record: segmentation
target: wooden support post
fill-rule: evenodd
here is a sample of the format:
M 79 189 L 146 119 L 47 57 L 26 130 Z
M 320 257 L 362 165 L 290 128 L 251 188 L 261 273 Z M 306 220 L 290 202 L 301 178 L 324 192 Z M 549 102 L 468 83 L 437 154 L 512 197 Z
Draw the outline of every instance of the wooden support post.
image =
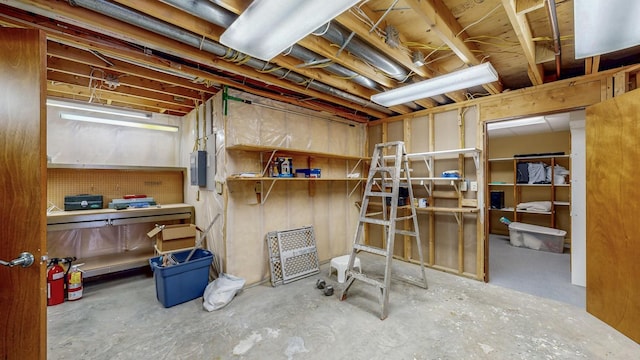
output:
M 381 135 L 382 139 L 381 142 L 384 143 L 388 142 L 388 123 L 384 123 L 382 124 Z M 383 230 L 380 235 L 381 237 L 382 249 L 386 249 L 387 245 L 386 240 L 386 235 Z M 387 155 L 386 150 L 387 152 L 387 149 L 383 149 L 382 156 Z M 381 191 L 385 191 L 384 187 Z M 373 164 L 370 165 L 373 166 Z
M 614 86 L 613 97 L 618 96 L 623 94 L 627 92 L 629 80 L 629 73 L 627 72 L 620 72 L 616 74 L 615 75 L 613 80 L 614 82 Z
M 464 271 L 464 215 L 460 213 L 460 220 L 458 226 L 458 271 L 461 275 Z M 458 110 L 458 126 L 459 148 L 465 148 L 465 126 L 464 115 L 465 111 L 460 107 Z M 465 154 L 458 154 L 458 169 L 461 174 L 466 174 L 465 169 Z M 462 208 L 464 194 L 460 191 L 458 191 L 458 208 Z
M 429 214 L 429 265 L 432 266 L 435 264 L 435 212 L 431 211 Z M 429 113 L 429 122 L 428 126 L 429 130 L 429 151 L 435 151 L 435 118 L 433 113 Z M 428 206 L 431 207 L 435 206 L 434 201 L 433 190 L 428 199 Z M 434 170 L 432 167 L 429 174 L 429 177 L 434 177 Z

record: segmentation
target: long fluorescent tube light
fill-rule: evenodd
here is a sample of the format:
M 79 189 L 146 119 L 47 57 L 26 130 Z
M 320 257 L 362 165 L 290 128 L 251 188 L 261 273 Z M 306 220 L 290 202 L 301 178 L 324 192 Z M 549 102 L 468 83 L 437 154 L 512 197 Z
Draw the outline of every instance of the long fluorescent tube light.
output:
M 491 131 L 492 130 L 503 129 L 524 126 L 531 125 L 542 124 L 546 123 L 545 117 L 541 116 L 540 117 L 536 117 L 519 119 L 506 121 L 496 122 L 487 124 L 487 130 Z
M 49 106 L 78 110 L 87 111 L 104 114 L 114 115 L 140 119 L 150 119 L 150 114 L 139 112 L 107 108 L 107 107 L 94 106 L 90 104 L 75 103 L 71 102 L 67 102 L 51 99 L 47 99 L 46 104 Z
M 359 2 L 361 0 L 254 0 L 251 4 L 224 32 L 219 39 L 222 44 L 253 57 L 266 61 L 270 60 L 320 27 Z
M 450 92 L 468 88 L 496 81 L 498 80 L 498 74 L 491 64 L 489 62 L 460 70 L 416 83 L 377 94 L 371 96 L 371 100 L 376 103 L 388 107 Z
M 608 53 L 635 46 L 640 44 L 640 28 L 637 24 L 640 7 L 640 2 L 625 0 L 574 0 L 575 46 L 575 58 L 579 59 Z
M 156 130 L 170 132 L 176 132 L 180 129 L 177 126 L 148 123 L 130 121 L 122 120 L 108 119 L 96 117 L 80 115 L 65 113 L 60 113 L 60 119 L 79 121 L 90 122 L 102 124 L 121 126 L 138 128 L 150 130 Z

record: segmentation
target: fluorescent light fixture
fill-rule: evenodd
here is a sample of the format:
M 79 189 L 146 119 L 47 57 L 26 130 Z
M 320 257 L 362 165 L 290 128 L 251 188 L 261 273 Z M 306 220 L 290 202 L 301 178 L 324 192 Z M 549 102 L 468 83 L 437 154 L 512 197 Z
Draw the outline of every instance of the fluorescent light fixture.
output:
M 170 132 L 177 132 L 179 128 L 177 126 L 157 124 L 122 120 L 109 119 L 90 116 L 79 115 L 66 113 L 60 113 L 60 119 L 79 121 L 88 122 L 111 125 L 130 127 L 145 129 L 150 130 L 156 130 Z
M 574 0 L 575 46 L 575 58 L 579 59 L 603 54 L 635 46 L 640 44 L 640 28 L 637 24 L 640 5 L 640 1 L 618 0 Z
M 50 106 L 78 110 L 93 112 L 97 113 L 121 116 L 132 118 L 143 119 L 148 119 L 151 117 L 150 114 L 146 113 L 131 111 L 117 109 L 81 103 L 68 102 L 51 99 L 47 99 L 46 105 Z
M 267 62 L 279 54 L 346 10 L 358 3 L 361 0 L 254 0 L 251 4 L 226 30 L 220 37 L 221 43 L 236 50 Z
M 383 106 L 388 107 L 450 92 L 468 88 L 496 81 L 498 80 L 498 75 L 491 63 L 487 62 L 482 64 L 467 68 L 423 81 L 370 96 L 372 101 Z
M 492 130 L 503 129 L 524 126 L 531 125 L 542 124 L 546 123 L 545 117 L 541 116 L 537 117 L 527 118 L 505 121 L 489 123 L 487 125 L 487 130 L 491 131 Z

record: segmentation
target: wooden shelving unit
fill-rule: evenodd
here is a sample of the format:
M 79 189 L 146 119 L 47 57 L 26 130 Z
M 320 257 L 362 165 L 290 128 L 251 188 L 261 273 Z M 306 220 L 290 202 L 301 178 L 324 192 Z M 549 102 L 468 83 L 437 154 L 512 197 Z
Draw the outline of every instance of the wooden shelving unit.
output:
M 355 182 L 348 195 L 353 194 L 366 178 L 362 178 L 366 165 L 366 161 L 370 158 L 359 156 L 352 156 L 294 149 L 251 145 L 238 144 L 226 147 L 227 153 L 232 153 L 240 151 L 251 152 L 259 154 L 260 162 L 264 166 L 259 171 L 234 174 L 227 177 L 227 182 L 242 182 L 251 181 L 260 183 L 261 193 L 260 203 L 264 204 L 277 182 L 286 182 L 290 181 L 299 182 L 305 182 L 309 183 L 309 193 L 312 197 L 315 192 L 313 182 L 342 181 Z M 308 168 L 313 168 L 313 159 L 318 158 L 345 160 L 345 177 L 337 177 L 333 176 L 329 177 L 307 178 L 299 177 L 274 177 L 268 176 L 270 163 L 277 157 L 304 157 Z M 349 163 L 353 161 L 353 166 Z
M 571 184 L 568 178 L 565 183 L 558 183 L 554 182 L 556 165 L 560 165 L 570 171 L 570 155 L 550 155 L 546 156 L 535 156 L 500 158 L 489 159 L 488 180 L 489 192 L 498 191 L 504 193 L 504 208 L 493 208 L 489 200 L 487 206 L 488 213 L 506 217 L 513 221 L 530 223 L 554 228 L 558 228 L 558 211 L 565 209 L 569 212 L 571 204 L 570 195 Z M 517 169 L 518 163 L 527 163 L 532 162 L 543 163 L 551 169 L 551 181 L 547 183 L 517 183 Z M 518 209 L 518 203 L 543 201 L 551 203 L 548 211 Z M 490 233 L 506 233 L 506 229 L 492 229 L 490 220 Z
M 411 186 L 424 188 L 427 194 L 428 207 L 416 207 L 416 211 L 419 215 L 419 221 L 428 220 L 427 241 L 429 254 L 426 265 L 441 270 L 477 279 L 477 275 L 466 272 L 464 265 L 464 222 L 463 215 L 468 214 L 480 214 L 480 208 L 478 200 L 482 193 L 480 185 L 482 181 L 480 175 L 480 150 L 476 148 L 462 148 L 449 150 L 414 153 L 410 153 L 405 156 L 412 163 L 425 163 L 426 173 L 411 174 Z M 436 241 L 453 241 L 457 243 L 457 263 L 455 267 L 436 265 Z M 449 214 L 455 218 L 458 229 L 456 239 L 448 239 L 436 231 L 436 214 Z M 469 179 L 469 173 L 464 170 L 464 163 L 467 158 L 472 159 L 475 166 L 471 179 L 478 182 L 478 197 L 466 199 L 464 195 L 465 191 L 461 185 Z M 457 160 L 457 168 L 460 173 L 460 177 L 443 177 L 436 173 L 436 163 L 440 160 Z M 412 255 L 411 242 L 405 239 L 402 260 L 413 262 Z M 455 205 L 449 206 L 437 205 L 443 200 L 455 201 Z M 449 186 L 452 191 L 436 191 L 436 186 L 445 187 Z M 398 211 L 408 210 L 410 206 L 399 206 Z M 381 208 L 382 204 L 369 204 L 375 207 Z M 400 180 L 406 183 L 406 178 Z

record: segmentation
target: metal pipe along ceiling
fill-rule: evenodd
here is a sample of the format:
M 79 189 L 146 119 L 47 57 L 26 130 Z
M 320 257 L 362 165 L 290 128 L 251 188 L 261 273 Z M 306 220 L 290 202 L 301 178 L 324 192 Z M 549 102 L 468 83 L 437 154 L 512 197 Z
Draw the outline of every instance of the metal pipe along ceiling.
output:
M 177 8 L 194 16 L 224 28 L 228 28 L 239 16 L 207 0 L 194 0 L 190 1 L 178 0 L 161 0 L 161 1 Z M 361 85 L 370 89 L 380 91 L 384 90 L 375 82 L 361 75 L 338 64 L 333 63 L 323 68 L 323 69 L 339 76 L 349 78 L 353 81 Z M 294 43 L 287 55 L 309 63 L 324 59 L 311 51 Z
M 220 44 L 192 33 L 174 25 L 153 18 L 117 4 L 111 3 L 105 0 L 70 0 L 70 5 L 76 5 L 144 29 L 210 53 L 225 59 L 235 58 L 241 53 Z M 308 84 L 308 88 L 341 98 L 359 105 L 392 115 L 394 113 L 388 109 L 361 98 L 319 82 L 307 78 L 286 69 L 282 69 L 261 60 L 250 58 L 243 64 L 255 69 L 268 72 L 274 76 L 285 79 L 296 84 Z
M 559 28 L 555 0 L 549 0 L 547 4 L 548 8 L 554 43 L 554 47 L 556 66 L 556 77 L 560 80 L 561 70 L 561 50 Z

